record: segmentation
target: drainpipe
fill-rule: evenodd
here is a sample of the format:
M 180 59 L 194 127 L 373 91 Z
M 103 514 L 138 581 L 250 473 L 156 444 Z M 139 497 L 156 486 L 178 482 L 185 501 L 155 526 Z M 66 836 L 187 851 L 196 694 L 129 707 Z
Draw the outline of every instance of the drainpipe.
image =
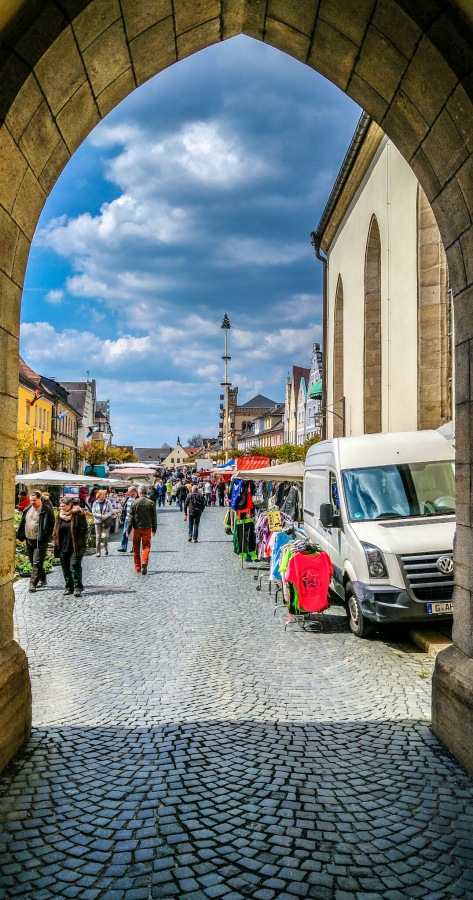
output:
M 311 232 L 311 242 L 315 252 L 317 259 L 321 261 L 323 266 L 323 333 L 322 337 L 323 349 L 323 357 L 322 398 L 321 408 L 322 410 L 322 440 L 327 439 L 327 341 L 327 315 L 328 311 L 327 294 L 327 270 L 328 262 L 326 257 L 321 254 L 321 239 L 316 232 Z

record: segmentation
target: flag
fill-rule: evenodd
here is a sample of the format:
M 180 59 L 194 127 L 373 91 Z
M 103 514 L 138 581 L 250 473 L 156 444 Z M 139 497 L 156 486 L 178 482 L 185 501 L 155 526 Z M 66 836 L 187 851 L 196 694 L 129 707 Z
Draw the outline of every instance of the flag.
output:
M 89 430 L 86 436 L 86 439 L 90 438 L 93 434 L 95 432 L 100 430 L 100 426 L 98 425 L 94 426 L 89 426 Z
M 65 418 L 66 418 L 67 413 L 62 413 L 52 417 L 54 419 L 61 420 Z
M 30 401 L 29 402 L 29 406 L 32 407 L 35 403 L 43 394 L 40 388 L 36 388 L 34 392 L 34 398 Z

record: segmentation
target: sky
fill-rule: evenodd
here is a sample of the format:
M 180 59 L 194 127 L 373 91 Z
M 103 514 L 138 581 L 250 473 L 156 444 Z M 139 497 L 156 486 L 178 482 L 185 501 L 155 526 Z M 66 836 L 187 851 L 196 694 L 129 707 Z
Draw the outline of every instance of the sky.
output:
M 337 88 L 306 66 L 271 47 L 242 36 L 207 49 L 170 67 L 132 93 L 95 128 L 71 159 L 48 198 L 34 236 L 25 280 L 20 347 L 26 362 L 43 375 L 68 382 L 96 378 L 98 399 L 110 399 L 114 443 L 156 447 L 166 443 L 174 446 L 179 435 L 183 444 L 195 433 L 217 437 L 223 362 L 222 315 L 229 314 L 230 382 L 239 388 L 239 402 L 245 402 L 258 393 L 282 403 L 287 375 L 293 365 L 309 367 L 313 342 L 322 340 L 321 263 L 316 260 L 309 235 L 316 228 L 358 120 L 361 110 Z

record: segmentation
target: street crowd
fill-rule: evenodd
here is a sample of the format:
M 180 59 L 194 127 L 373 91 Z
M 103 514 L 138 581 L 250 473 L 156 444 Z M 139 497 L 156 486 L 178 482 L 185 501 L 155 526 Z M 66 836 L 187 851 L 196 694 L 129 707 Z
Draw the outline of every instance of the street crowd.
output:
M 200 475 L 195 471 L 185 468 L 162 471 L 153 485 L 131 485 L 124 496 L 111 489 L 93 489 L 90 493 L 82 486 L 74 498 L 63 493 L 59 501 L 59 509 L 55 511 L 48 492 L 33 490 L 28 494 L 21 490 L 17 510 L 22 513 L 17 532 L 17 541 L 25 544 L 31 567 L 29 590 L 32 594 L 47 584 L 44 562 L 50 544 L 55 555 L 60 561 L 65 581 L 64 595 L 80 597 L 83 590 L 82 560 L 87 550 L 89 533 L 88 514 L 92 517 L 95 534 L 95 556 L 109 555 L 109 535 L 119 527 L 123 529 L 121 543 L 118 552 L 126 553 L 131 535 L 134 566 L 136 573 L 147 574 L 151 541 L 157 530 L 157 507 L 176 505 L 184 515 L 184 521 L 188 523 L 187 542 L 198 543 L 200 521 L 204 508 L 212 506 L 226 506 L 227 486 L 223 476 Z

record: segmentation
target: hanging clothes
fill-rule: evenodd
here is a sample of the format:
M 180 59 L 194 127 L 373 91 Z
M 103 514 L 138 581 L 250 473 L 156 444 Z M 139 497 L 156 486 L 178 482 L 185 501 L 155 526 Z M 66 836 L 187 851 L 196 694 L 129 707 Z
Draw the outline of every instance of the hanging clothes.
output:
M 284 531 L 279 532 L 273 532 L 269 540 L 268 545 L 271 549 L 270 580 L 276 582 L 281 582 L 282 576 L 279 565 L 281 556 L 284 548 L 293 539 Z
M 328 592 L 333 570 L 329 555 L 319 549 L 299 551 L 291 547 L 284 552 L 280 561 L 279 567 L 283 577 L 284 592 L 292 612 L 320 612 L 329 607 Z
M 233 538 L 233 548 L 235 553 L 244 559 L 257 560 L 255 529 L 255 523 L 253 518 L 241 517 L 243 518 L 235 520 Z

